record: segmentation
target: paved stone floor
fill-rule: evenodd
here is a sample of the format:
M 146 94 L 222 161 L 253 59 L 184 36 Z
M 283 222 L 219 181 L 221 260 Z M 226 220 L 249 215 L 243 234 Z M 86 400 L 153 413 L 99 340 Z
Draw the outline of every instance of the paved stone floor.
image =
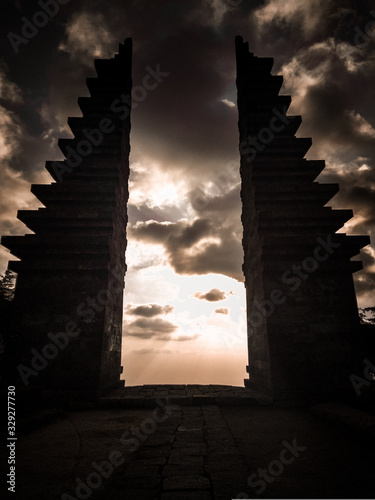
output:
M 20 435 L 17 443 L 16 498 L 28 500 L 82 499 L 105 500 L 132 499 L 173 500 L 229 500 L 237 498 L 373 498 L 375 489 L 373 485 L 375 429 L 375 416 L 338 405 L 321 405 L 312 412 L 306 409 L 288 408 L 269 405 L 269 400 L 260 398 L 256 406 L 257 395 L 246 394 L 240 387 L 230 389 L 220 386 L 203 386 L 194 389 L 190 386 L 145 386 L 141 388 L 126 388 L 101 402 L 101 408 L 76 411 L 48 411 L 44 423 Z M 123 408 L 123 391 L 134 401 Z M 193 396 L 209 397 L 210 401 L 197 399 Z M 0 473 L 5 477 L 3 466 Z

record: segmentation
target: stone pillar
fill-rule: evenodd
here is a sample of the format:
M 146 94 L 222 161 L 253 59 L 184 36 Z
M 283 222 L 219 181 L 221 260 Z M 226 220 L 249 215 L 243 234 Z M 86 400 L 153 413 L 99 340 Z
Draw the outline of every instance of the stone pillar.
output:
M 247 295 L 249 378 L 244 385 L 264 392 L 278 399 L 324 398 L 345 389 L 352 390 L 349 378 L 359 352 L 359 320 L 352 273 L 362 268 L 362 262 L 349 260 L 370 242 L 367 236 L 348 236 L 336 233 L 353 214 L 351 210 L 335 210 L 325 205 L 338 192 L 338 184 L 319 184 L 313 181 L 325 167 L 324 161 L 309 161 L 303 158 L 311 145 L 311 139 L 294 137 L 301 122 L 301 116 L 286 116 L 291 100 L 290 96 L 278 95 L 284 77 L 270 75 L 274 59 L 255 57 L 240 37 L 236 37 L 238 104 L 242 187 L 241 191 L 244 259 L 243 268 Z
M 129 164 L 130 145 L 129 140 L 130 130 L 132 41 L 128 38 L 119 48 L 119 53 L 109 60 L 95 60 L 97 78 L 86 78 L 91 96 L 77 100 L 84 116 L 67 119 L 74 136 L 70 139 L 59 139 L 59 146 L 66 158 L 63 162 L 48 161 L 45 166 L 56 182 L 48 185 L 33 185 L 31 190 L 46 207 L 37 210 L 19 211 L 17 216 L 36 234 L 2 237 L 2 243 L 21 261 L 10 261 L 9 268 L 18 274 L 13 306 L 11 346 L 12 356 L 12 369 L 8 379 L 18 376 L 19 385 L 55 391 L 57 397 L 65 399 L 95 398 L 120 385 L 123 297 L 125 262 Z

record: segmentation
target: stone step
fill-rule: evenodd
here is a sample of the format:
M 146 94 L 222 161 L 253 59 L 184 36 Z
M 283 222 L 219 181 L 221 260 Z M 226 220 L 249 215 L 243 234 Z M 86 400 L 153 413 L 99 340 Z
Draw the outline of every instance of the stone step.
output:
M 301 196 L 295 196 L 291 199 L 287 199 L 286 195 L 283 197 L 281 196 L 274 200 L 266 197 L 260 199 L 256 199 L 256 209 L 261 212 L 266 211 L 276 215 L 277 211 L 282 216 L 289 218 L 294 216 L 292 215 L 297 211 L 299 211 L 310 219 L 316 214 L 317 218 L 321 208 L 331 208 L 323 206 L 331 199 L 326 197 L 326 199 L 318 194 L 308 198 Z M 344 224 L 349 219 L 345 219 Z
M 59 231 L 63 228 L 70 230 L 76 229 L 80 231 L 87 229 L 92 230 L 100 230 L 100 228 L 111 228 L 113 225 L 112 212 L 106 214 L 98 213 L 98 211 L 92 213 L 91 217 L 84 217 L 74 213 L 66 214 L 62 211 L 56 211 L 44 208 L 41 208 L 37 210 L 19 210 L 16 217 L 28 226 L 32 231 L 41 230 L 46 230 L 54 232 Z
M 150 385 L 127 387 L 114 391 L 107 396 L 100 399 L 98 403 L 100 408 L 154 408 L 161 399 L 165 400 L 167 397 L 169 403 L 184 406 L 197 406 L 206 405 L 229 406 L 243 406 L 266 405 L 272 404 L 272 398 L 255 392 L 244 387 L 240 387 L 211 385 L 156 385 Z
M 99 158 L 89 158 L 85 157 L 77 167 L 74 163 L 69 163 L 65 160 L 57 161 L 47 161 L 45 167 L 48 172 L 56 182 L 69 181 L 79 179 L 83 182 L 82 179 L 90 179 L 90 182 L 104 182 L 116 181 L 119 176 L 118 162 L 108 162 L 106 163 Z
M 239 78 L 238 81 L 239 84 L 245 85 L 246 90 L 250 90 L 253 92 L 262 92 L 266 91 L 277 96 L 283 84 L 284 79 L 282 75 L 268 75 L 265 77 L 259 74 L 253 77 L 245 82 L 245 78 Z
M 58 140 L 58 146 L 66 158 L 74 152 L 76 156 L 82 160 L 88 156 L 95 155 L 102 155 L 109 159 L 107 161 L 113 161 L 113 157 L 120 157 L 121 151 L 121 145 L 118 136 L 110 134 L 106 135 L 103 134 L 99 135 L 95 133 L 92 140 L 90 140 L 86 137 L 78 137 L 73 139 L 69 138 L 63 138 Z
M 285 123 L 280 121 L 280 118 L 273 116 L 274 117 L 266 116 L 259 116 L 255 121 L 253 117 L 246 117 L 243 119 L 244 125 L 243 124 L 244 136 L 240 140 L 240 146 L 245 141 L 249 142 L 253 138 L 258 138 L 261 130 L 264 129 L 270 130 L 275 136 L 294 136 L 301 124 L 302 120 L 301 116 L 298 115 L 294 116 L 286 116 Z M 276 127 L 271 127 L 271 126 L 276 120 Z
M 369 236 L 348 236 L 344 234 L 334 234 L 322 241 L 322 239 L 317 240 L 317 235 L 313 234 L 308 234 L 304 235 L 300 234 L 292 236 L 278 235 L 263 235 L 262 242 L 263 254 L 271 253 L 275 254 L 275 247 L 277 250 L 277 255 L 282 256 L 283 254 L 292 256 L 298 253 L 302 253 L 306 256 L 314 256 L 310 251 L 319 246 L 323 248 L 330 247 L 332 241 L 332 250 L 328 253 L 335 254 L 335 258 L 342 256 L 346 258 L 355 256 L 359 253 L 359 249 L 370 244 L 370 240 Z
M 80 252 L 75 254 L 57 255 L 46 254 L 42 255 L 38 254 L 34 255 L 30 255 L 28 260 L 25 259 L 21 261 L 9 261 L 8 268 L 14 272 L 18 273 L 22 270 L 23 274 L 29 272 L 32 276 L 35 271 L 38 271 L 38 274 L 54 272 L 54 273 L 69 272 L 73 272 L 76 274 L 77 272 L 108 271 L 108 259 L 106 255 L 102 254 L 98 256 L 95 254 L 89 254 Z
M 276 196 L 280 196 L 283 198 L 288 195 L 291 199 L 298 198 L 302 196 L 320 195 L 333 197 L 339 190 L 339 183 L 329 183 L 309 182 L 305 178 L 305 182 L 296 182 L 292 177 L 284 181 L 286 182 L 279 181 L 273 186 L 267 181 L 258 182 L 258 180 L 253 183 L 256 185 L 256 197 L 260 199 L 264 198 L 264 199 Z
M 76 254 L 100 254 L 107 255 L 109 252 L 109 239 L 112 234 L 112 230 L 108 231 L 108 235 L 93 236 L 89 239 L 87 235 L 78 235 L 80 234 L 70 235 L 68 239 L 64 234 L 57 234 L 52 238 L 47 234 L 30 234 L 22 236 L 3 236 L 1 239 L 1 244 L 10 250 L 13 255 L 19 258 L 24 258 L 28 260 L 32 260 L 34 254 L 42 256 L 50 254 L 58 256 L 62 253 L 67 255 Z
M 292 100 L 290 95 L 273 96 L 267 99 L 265 94 L 262 100 L 262 96 L 258 99 L 254 97 L 254 99 L 246 99 L 241 103 L 240 97 L 237 102 L 241 108 L 239 115 L 241 120 L 250 120 L 254 119 L 257 120 L 261 116 L 269 117 L 269 121 L 273 118 L 275 109 L 281 114 L 285 114 L 289 108 Z
M 102 75 L 98 78 L 86 78 L 86 84 L 92 97 L 106 95 L 106 97 L 110 97 L 114 100 L 119 98 L 122 94 L 126 93 L 126 88 L 130 88 L 130 83 L 128 79 L 127 80 L 124 74 L 124 78 L 119 78 L 115 81 L 111 75 Z M 128 93 L 130 97 L 130 90 Z
M 114 187 L 109 184 L 94 185 L 87 183 L 80 189 L 79 185 L 75 183 L 66 183 L 65 182 L 47 185 L 48 184 L 33 184 L 31 187 L 31 191 L 43 204 L 51 206 L 64 205 L 67 203 L 74 203 L 79 206 L 86 206 L 86 204 L 90 204 L 94 205 L 98 202 L 98 206 L 108 203 L 107 208 L 111 208 L 114 207 L 116 200 L 116 193 Z
M 84 129 L 85 130 L 89 131 L 93 129 L 99 129 L 106 135 L 117 136 L 121 136 L 122 132 L 122 129 L 119 123 L 114 121 L 110 115 L 108 118 L 102 116 L 98 118 L 92 116 L 88 117 L 85 116 L 81 117 L 68 117 L 68 124 L 72 131 L 75 136 L 81 135 Z M 112 132 L 112 130 L 115 125 L 115 128 Z
M 114 119 L 118 118 L 118 117 L 112 107 L 114 100 L 112 96 L 102 96 L 101 100 L 98 95 L 96 98 L 90 97 L 79 97 L 77 102 L 84 116 L 86 117 L 92 116 L 111 117 Z M 130 108 L 129 113 L 130 115 Z M 125 106 L 125 104 L 122 105 Z

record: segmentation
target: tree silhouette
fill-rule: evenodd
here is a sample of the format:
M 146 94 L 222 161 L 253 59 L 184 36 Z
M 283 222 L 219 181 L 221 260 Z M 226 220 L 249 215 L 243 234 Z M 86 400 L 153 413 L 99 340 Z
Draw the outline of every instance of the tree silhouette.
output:
M 0 275 L 0 358 L 1 372 L 4 368 L 4 357 L 6 345 L 9 333 L 11 309 L 11 304 L 14 297 L 15 284 L 16 280 L 16 275 L 7 269 L 4 275 Z
M 10 302 L 14 297 L 15 283 L 16 279 L 16 275 L 10 271 L 6 270 L 5 274 L 0 276 L 0 301 Z
M 366 324 L 375 325 L 375 305 L 371 307 L 363 308 L 359 308 L 359 312 L 360 320 L 362 324 Z

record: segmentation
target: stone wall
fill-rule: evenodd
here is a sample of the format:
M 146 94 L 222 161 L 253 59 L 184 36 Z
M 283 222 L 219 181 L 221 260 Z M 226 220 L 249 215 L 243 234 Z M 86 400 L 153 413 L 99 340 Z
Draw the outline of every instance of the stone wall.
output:
M 126 239 L 129 164 L 130 105 L 126 117 L 116 112 L 113 102 L 123 94 L 131 96 L 131 84 L 132 43 L 128 38 L 113 59 L 95 61 L 98 78 L 88 78 L 87 83 L 91 96 L 77 100 L 84 116 L 67 119 L 74 136 L 70 139 L 60 139 L 59 145 L 66 158 L 63 162 L 48 161 L 45 166 L 56 182 L 48 185 L 32 185 L 32 191 L 46 207 L 31 211 L 19 211 L 18 216 L 35 234 L 3 237 L 2 242 L 20 261 L 11 261 L 9 267 L 18 274 L 15 298 L 13 303 L 12 334 L 9 344 L 13 370 L 8 376 L 11 381 L 17 375 L 20 384 L 54 391 L 63 398 L 94 398 L 120 384 L 123 297 Z M 46 367 L 36 370 L 33 365 L 34 350 L 49 358 Z M 20 377 L 20 364 L 35 371 Z M 39 360 L 39 368 L 46 364 Z M 45 348 L 52 343 L 57 347 Z
M 278 94 L 284 79 L 271 75 L 273 59 L 255 57 L 241 38 L 236 38 L 238 104 L 242 186 L 241 195 L 243 207 L 242 211 L 245 283 L 247 295 L 249 362 L 247 386 L 266 392 L 277 399 L 323 398 L 346 388 L 352 390 L 349 377 L 361 355 L 358 348 L 359 321 L 352 273 L 362 268 L 361 262 L 353 262 L 349 259 L 359 253 L 359 249 L 369 243 L 368 237 L 350 236 L 336 233 L 352 215 L 351 210 L 333 210 L 325 205 L 338 191 L 337 184 L 320 184 L 313 181 L 325 167 L 324 161 L 310 161 L 303 159 L 311 144 L 311 139 L 294 137 L 302 117 L 286 115 L 292 98 Z

